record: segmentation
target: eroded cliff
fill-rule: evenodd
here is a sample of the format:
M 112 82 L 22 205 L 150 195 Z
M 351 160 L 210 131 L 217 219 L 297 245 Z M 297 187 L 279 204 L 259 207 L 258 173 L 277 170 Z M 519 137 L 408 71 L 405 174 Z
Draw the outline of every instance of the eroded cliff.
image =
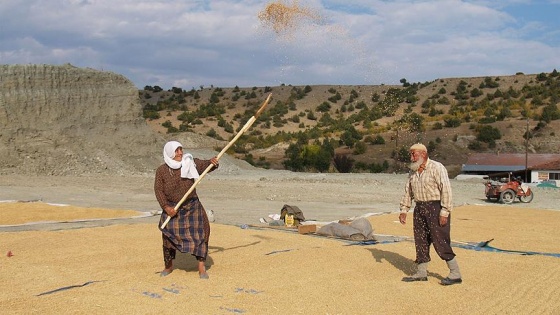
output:
M 138 91 L 131 81 L 121 75 L 110 72 L 76 67 L 68 64 L 63 66 L 47 65 L 0 65 L 0 173 L 71 175 L 98 173 L 123 174 L 151 172 L 160 161 L 160 150 L 163 140 L 149 129 L 142 117 L 142 109 L 138 99 Z

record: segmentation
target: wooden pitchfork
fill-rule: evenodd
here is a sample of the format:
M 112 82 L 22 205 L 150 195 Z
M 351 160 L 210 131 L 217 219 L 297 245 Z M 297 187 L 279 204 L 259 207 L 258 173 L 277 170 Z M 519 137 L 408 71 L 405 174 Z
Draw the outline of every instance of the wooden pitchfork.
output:
M 238 139 L 245 131 L 249 129 L 259 116 L 264 110 L 270 100 L 272 94 L 269 94 L 268 96 L 256 113 L 250 118 L 235 136 L 219 153 L 216 157 L 218 161 L 226 152 Z M 213 164 L 210 164 L 193 184 L 180 201 L 174 206 L 175 212 L 179 209 L 181 205 L 187 198 L 195 188 L 198 184 L 204 177 L 214 166 Z M 164 229 L 170 220 L 172 216 L 168 216 L 165 221 L 159 228 Z

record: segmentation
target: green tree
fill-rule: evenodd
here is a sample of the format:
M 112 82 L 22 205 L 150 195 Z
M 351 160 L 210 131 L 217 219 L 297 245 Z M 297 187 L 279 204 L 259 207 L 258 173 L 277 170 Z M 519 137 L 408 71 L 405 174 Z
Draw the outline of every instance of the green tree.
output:
M 307 114 L 307 119 L 312 120 L 317 120 L 317 118 L 312 111 L 309 111 Z
M 402 162 L 410 162 L 410 155 L 408 147 L 402 146 L 395 152 L 393 152 L 393 156 L 397 161 Z
M 480 141 L 476 140 L 474 141 L 469 143 L 468 146 L 469 149 L 475 151 L 481 151 L 483 148 L 482 143 Z
M 206 134 L 208 136 L 214 138 L 217 136 L 217 133 L 213 128 L 209 130 Z
M 327 102 L 326 101 L 322 103 L 315 109 L 319 112 L 326 112 L 330 111 L 331 107 L 331 105 Z
M 560 119 L 560 110 L 559 110 L 557 105 L 555 104 L 549 104 L 543 108 L 541 119 L 542 120 L 548 123 L 553 120 L 557 120 Z
M 496 128 L 489 125 L 479 126 L 477 137 L 477 140 L 482 141 L 480 142 L 490 143 L 501 138 L 501 134 L 499 130 L 499 129 Z
M 385 144 L 385 140 L 382 136 L 378 134 L 374 138 L 367 136 L 369 137 L 365 140 L 368 141 L 370 144 L 375 145 L 381 145 Z
M 338 154 L 334 156 L 333 161 L 334 166 L 338 172 L 343 173 L 349 173 L 351 172 L 353 167 L 354 161 L 352 158 L 347 155 L 339 154 Z
M 351 148 L 353 147 L 355 143 L 363 138 L 363 137 L 352 125 L 348 125 L 345 129 L 341 136 L 341 140 L 344 144 L 345 145 Z
M 301 149 L 301 145 L 297 143 L 291 143 L 285 151 L 285 158 L 286 158 L 283 162 L 284 167 L 289 170 L 296 171 L 303 171 L 305 166 L 303 158 L 300 153 Z
M 354 145 L 354 149 L 353 153 L 356 155 L 359 155 L 365 153 L 367 148 L 366 144 L 364 142 L 360 141 L 359 141 Z
M 425 118 L 420 115 L 416 113 L 412 113 L 405 118 L 405 119 L 409 126 L 409 130 L 412 132 L 420 132 L 425 130 L 425 128 L 423 124 L 424 119 Z
M 302 149 L 301 154 L 305 166 L 309 169 L 315 169 L 320 172 L 328 170 L 330 163 L 330 155 L 322 150 L 321 151 L 321 146 L 314 144 L 309 145 L 305 145 Z
M 453 128 L 458 127 L 461 125 L 461 120 L 457 117 L 447 117 L 445 118 L 444 119 L 445 127 L 449 128 Z

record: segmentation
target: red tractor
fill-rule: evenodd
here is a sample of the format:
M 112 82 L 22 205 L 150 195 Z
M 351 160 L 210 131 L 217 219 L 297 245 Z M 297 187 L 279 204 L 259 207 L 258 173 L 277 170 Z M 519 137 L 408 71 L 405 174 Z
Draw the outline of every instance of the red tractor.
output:
M 509 204 L 513 202 L 517 198 L 524 203 L 528 203 L 532 201 L 534 197 L 534 193 L 528 185 L 523 183 L 520 177 L 513 177 L 511 173 L 509 173 L 507 178 L 503 178 L 499 181 L 489 180 L 485 183 L 485 193 L 488 200 L 493 200 L 493 199 L 502 203 Z

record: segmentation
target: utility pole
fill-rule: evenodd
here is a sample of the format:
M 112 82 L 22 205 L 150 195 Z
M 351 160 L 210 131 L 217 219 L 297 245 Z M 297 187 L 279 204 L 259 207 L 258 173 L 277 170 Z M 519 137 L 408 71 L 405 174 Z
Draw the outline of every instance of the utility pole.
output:
M 528 148 L 529 130 L 529 119 L 528 116 L 526 121 L 527 123 L 526 128 L 525 147 L 525 182 L 528 182 Z
M 399 128 L 397 125 L 396 132 L 396 138 L 395 145 L 395 149 L 398 153 L 398 148 L 399 132 Z

